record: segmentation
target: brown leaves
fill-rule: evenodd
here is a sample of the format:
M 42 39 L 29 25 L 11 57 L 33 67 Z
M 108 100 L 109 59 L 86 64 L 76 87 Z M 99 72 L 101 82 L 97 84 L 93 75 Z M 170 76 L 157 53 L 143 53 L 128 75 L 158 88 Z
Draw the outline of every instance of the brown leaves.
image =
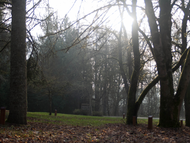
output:
M 122 124 L 107 124 L 101 127 L 93 127 L 89 126 L 85 127 L 81 126 L 77 126 L 57 125 L 42 123 L 29 122 L 27 126 L 22 126 L 18 127 L 14 126 L 6 126 L 0 127 L 0 142 L 4 143 L 13 142 L 19 142 L 21 143 L 30 142 L 73 142 L 73 143 L 78 142 L 124 142 L 122 143 L 129 142 L 168 142 L 172 143 L 181 142 L 190 142 L 190 128 L 186 127 L 177 129 L 179 130 L 161 128 L 154 126 L 153 130 L 148 130 L 146 125 L 129 126 Z

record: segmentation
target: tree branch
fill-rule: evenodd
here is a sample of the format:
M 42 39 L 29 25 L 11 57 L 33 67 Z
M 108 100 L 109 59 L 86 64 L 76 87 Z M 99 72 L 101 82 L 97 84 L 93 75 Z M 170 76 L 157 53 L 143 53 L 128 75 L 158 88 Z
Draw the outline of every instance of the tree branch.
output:
M 140 106 L 146 95 L 152 87 L 153 87 L 157 84 L 160 79 L 158 75 L 157 77 L 154 78 L 146 87 L 141 93 L 141 94 L 137 100 L 135 104 L 136 114 L 138 111 Z M 189 49 L 186 49 L 182 55 L 178 63 L 172 68 L 172 72 L 176 71 L 180 66 L 181 65 L 182 65 L 184 60 L 186 56 L 188 51 L 189 51 L 190 47 Z

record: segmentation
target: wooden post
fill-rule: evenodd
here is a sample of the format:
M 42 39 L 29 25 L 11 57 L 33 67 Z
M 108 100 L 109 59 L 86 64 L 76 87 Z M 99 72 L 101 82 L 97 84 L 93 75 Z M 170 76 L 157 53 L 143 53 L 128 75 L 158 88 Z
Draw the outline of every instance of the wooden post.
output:
M 57 114 L 57 110 L 55 108 L 55 117 Z
M 136 116 L 133 116 L 133 124 L 135 127 L 136 123 Z
M 152 129 L 152 118 L 154 117 L 150 116 L 148 118 L 148 129 Z
M 123 113 L 123 120 L 125 117 L 125 113 Z
M 180 120 L 180 126 L 183 127 L 183 120 Z
M 4 126 L 5 122 L 5 114 L 6 108 L 5 107 L 1 107 L 0 122 L 0 124 L 3 124 Z

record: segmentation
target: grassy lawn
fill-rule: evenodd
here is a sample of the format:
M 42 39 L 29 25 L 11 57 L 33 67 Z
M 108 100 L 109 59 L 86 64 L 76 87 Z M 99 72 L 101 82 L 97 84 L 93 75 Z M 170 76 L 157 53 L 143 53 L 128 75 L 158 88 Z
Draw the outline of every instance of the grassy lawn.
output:
M 126 120 L 121 117 L 104 117 L 90 116 L 76 115 L 68 114 L 64 114 L 58 113 L 55 117 L 53 113 L 50 117 L 49 113 L 45 112 L 27 112 L 28 122 L 42 122 L 51 124 L 66 125 L 72 125 L 77 126 L 75 125 L 82 126 L 99 126 L 104 125 L 110 123 L 114 124 L 115 123 L 121 123 L 125 124 Z M 148 124 L 148 119 L 138 119 L 137 122 L 139 124 Z M 153 124 L 156 125 L 158 124 L 158 120 L 157 119 L 153 119 Z
M 108 117 L 104 117 L 88 116 L 78 115 L 64 114 L 58 113 L 55 117 L 53 113 L 50 117 L 49 113 L 41 112 L 27 112 L 28 122 L 41 122 L 53 124 L 71 125 L 77 126 L 99 126 L 104 125 L 108 123 L 124 123 L 124 120 L 122 118 Z

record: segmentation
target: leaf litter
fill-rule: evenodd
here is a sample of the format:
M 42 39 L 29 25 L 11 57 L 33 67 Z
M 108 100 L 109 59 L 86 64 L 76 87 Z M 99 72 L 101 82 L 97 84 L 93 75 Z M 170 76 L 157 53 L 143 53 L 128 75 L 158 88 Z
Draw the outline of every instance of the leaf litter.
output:
M 151 143 L 155 142 L 170 143 L 180 143 L 184 142 L 186 143 L 190 142 L 190 128 L 185 126 L 181 128 L 161 128 L 154 125 L 152 130 L 147 129 L 147 125 L 145 124 L 136 125 L 136 126 L 131 125 L 119 124 L 120 123 L 114 124 L 106 124 L 102 126 L 94 127 L 96 126 L 80 126 L 60 125 L 48 123 L 38 122 L 28 122 L 28 124 L 20 126 L 6 124 L 0 126 L 0 143 L 16 143 L 14 142 L 23 143 L 39 143 L 43 142 L 54 143 L 63 143 L 68 142 L 74 143 L 87 142 L 85 143 L 92 142 L 98 142 L 121 143 Z

